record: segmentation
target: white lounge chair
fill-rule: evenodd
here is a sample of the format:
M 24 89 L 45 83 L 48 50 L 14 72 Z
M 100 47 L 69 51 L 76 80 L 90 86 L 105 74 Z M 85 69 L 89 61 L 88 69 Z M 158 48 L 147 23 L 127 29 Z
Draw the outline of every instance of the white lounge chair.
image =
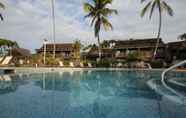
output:
M 73 62 L 70 62 L 69 65 L 70 67 L 74 67 L 74 66 Z
M 64 67 L 64 65 L 62 61 L 59 61 L 59 65 L 60 67 Z
M 118 67 L 122 67 L 124 65 L 122 63 L 118 63 L 117 66 Z
M 82 67 L 83 69 L 84 65 L 81 61 L 80 63 L 80 67 Z
M 9 64 L 13 57 L 14 56 L 6 56 L 4 60 L 2 61 L 1 65 L 5 65 Z
M 92 68 L 92 64 L 90 63 L 88 63 L 88 67 L 91 68 Z
M 1 63 L 4 57 L 0 57 L 0 61 Z

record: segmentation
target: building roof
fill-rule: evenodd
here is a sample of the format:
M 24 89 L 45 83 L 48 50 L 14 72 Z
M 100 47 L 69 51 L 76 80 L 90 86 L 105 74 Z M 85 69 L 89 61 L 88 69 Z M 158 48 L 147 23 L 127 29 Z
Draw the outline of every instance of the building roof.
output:
M 61 52 L 69 51 L 73 51 L 74 50 L 73 47 L 73 43 L 64 43 L 62 44 L 55 44 L 56 47 L 56 51 L 63 51 Z M 53 51 L 54 45 L 54 44 L 46 44 L 46 51 L 48 52 Z M 44 51 L 44 47 L 43 45 L 40 49 L 36 49 L 37 52 L 43 52 Z
M 20 48 L 12 48 L 11 52 L 13 56 L 16 56 L 27 57 L 31 56 L 31 54 L 29 50 L 28 49 Z
M 123 40 L 117 40 L 116 39 L 114 48 L 117 49 L 123 49 L 138 48 L 153 48 L 155 47 L 157 42 L 157 38 L 151 38 L 147 39 L 137 39 Z M 164 47 L 165 45 L 163 41 L 162 40 L 161 38 L 160 40 L 159 47 Z
M 175 42 L 171 42 L 167 44 L 168 48 L 171 49 L 186 49 L 186 42 L 184 41 L 179 41 Z

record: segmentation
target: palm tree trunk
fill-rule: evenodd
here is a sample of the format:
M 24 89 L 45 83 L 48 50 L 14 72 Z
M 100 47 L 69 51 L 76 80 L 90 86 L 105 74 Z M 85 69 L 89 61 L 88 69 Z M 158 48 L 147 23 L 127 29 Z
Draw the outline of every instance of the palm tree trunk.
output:
M 161 7 L 159 7 L 159 25 L 157 38 L 157 42 L 155 48 L 154 54 L 153 55 L 153 59 L 155 59 L 156 55 L 159 45 L 161 32 L 162 24 L 162 14 Z
M 98 41 L 98 48 L 99 58 L 99 62 L 101 59 L 101 46 L 99 33 L 97 37 Z
M 52 21 L 53 35 L 53 44 L 54 42 L 53 47 L 53 58 L 55 59 L 56 54 L 56 50 L 55 37 L 56 39 L 55 35 L 56 31 L 55 26 L 55 10 L 54 6 L 55 8 L 54 4 L 54 0 L 50 1 L 52 2 Z

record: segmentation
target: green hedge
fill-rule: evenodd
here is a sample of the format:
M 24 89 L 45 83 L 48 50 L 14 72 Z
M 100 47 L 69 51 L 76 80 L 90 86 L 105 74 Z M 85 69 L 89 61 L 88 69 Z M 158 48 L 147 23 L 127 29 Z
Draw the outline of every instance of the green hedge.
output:
M 155 60 L 150 62 L 152 68 L 163 68 L 163 66 L 164 64 L 162 60 Z

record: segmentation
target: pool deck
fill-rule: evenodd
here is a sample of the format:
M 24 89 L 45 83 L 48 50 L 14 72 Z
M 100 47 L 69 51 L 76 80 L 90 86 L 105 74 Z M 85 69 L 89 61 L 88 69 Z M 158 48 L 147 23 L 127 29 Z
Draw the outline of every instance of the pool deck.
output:
M 91 70 L 117 70 L 120 71 L 118 70 L 132 71 L 130 70 L 137 71 L 161 71 L 165 70 L 163 68 L 159 69 L 141 69 L 137 68 L 135 69 L 119 68 L 68 68 L 52 67 L 40 67 L 36 68 L 32 67 L 0 67 L 0 70 L 14 70 L 16 74 L 17 73 L 37 73 L 50 72 L 54 72 L 69 71 L 80 71 L 84 70 L 84 71 L 88 70 L 86 71 Z M 177 69 L 173 71 L 186 72 L 186 69 Z

